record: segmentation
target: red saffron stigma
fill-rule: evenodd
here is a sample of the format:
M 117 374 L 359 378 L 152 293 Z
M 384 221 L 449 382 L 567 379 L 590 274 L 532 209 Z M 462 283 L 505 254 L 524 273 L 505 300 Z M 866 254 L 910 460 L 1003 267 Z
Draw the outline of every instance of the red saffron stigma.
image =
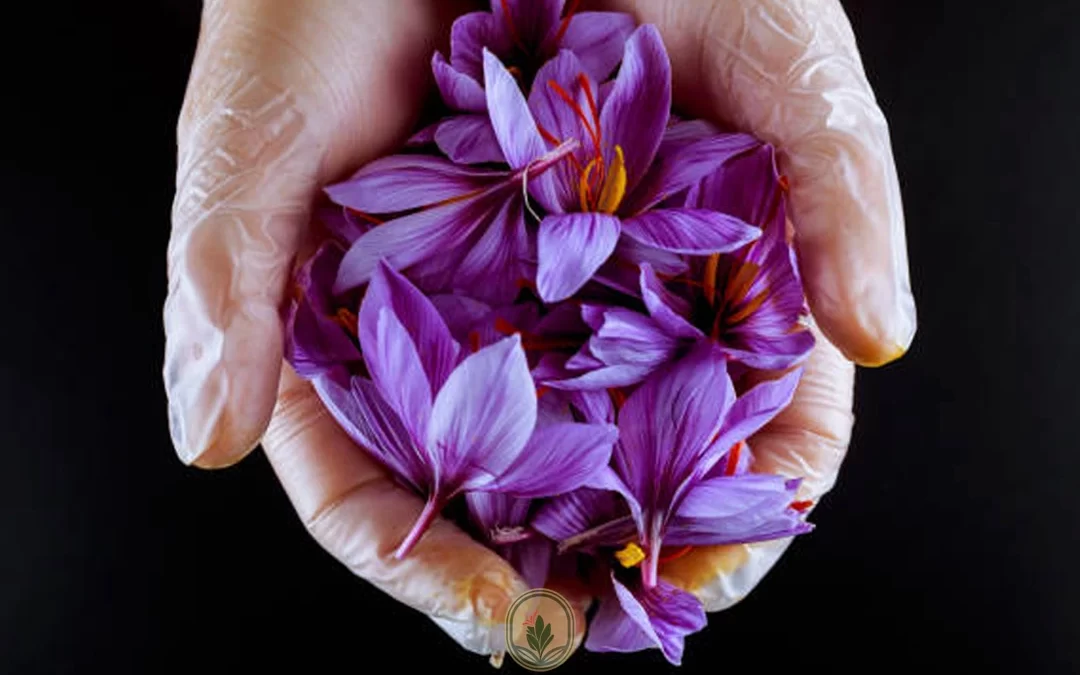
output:
M 723 472 L 725 476 L 733 476 L 737 468 L 744 442 L 740 441 L 733 445 L 729 452 Z
M 595 149 L 599 152 L 600 142 L 597 131 L 593 127 L 590 121 L 578 103 L 554 80 L 549 80 L 548 84 L 556 93 L 561 98 L 568 104 L 584 126 L 594 144 Z
M 339 308 L 334 315 L 328 317 L 335 323 L 343 328 L 353 337 L 357 337 L 358 325 L 358 319 L 357 315 L 346 308 Z
M 609 388 L 608 392 L 616 411 L 619 411 L 626 401 L 626 396 L 621 389 L 615 388 Z
M 469 333 L 468 337 L 470 345 L 470 350 L 474 353 L 480 350 L 480 337 L 479 332 L 474 330 Z
M 550 391 L 550 387 L 545 386 L 541 385 L 536 388 L 536 395 L 538 399 L 540 398 Z
M 501 0 L 501 4 L 505 20 L 507 24 L 512 39 L 516 46 L 523 51 L 526 51 L 524 44 L 519 35 L 514 24 L 508 0 Z
M 554 43 L 556 47 L 560 43 L 566 32 L 570 22 L 580 3 L 580 0 L 572 0 L 571 4 L 562 20 L 559 30 L 554 39 Z M 506 0 L 503 0 L 504 7 L 506 4 Z
M 501 317 L 496 317 L 494 324 L 495 330 L 505 335 L 512 335 L 521 332 L 516 328 L 510 322 Z
M 789 192 L 790 188 L 790 184 L 789 180 L 786 175 L 781 175 L 778 179 L 778 183 L 780 187 L 783 192 Z
M 672 561 L 682 557 L 689 553 L 693 547 L 689 545 L 685 545 L 667 554 L 663 554 L 663 548 L 661 551 L 662 555 L 658 559 L 658 563 L 664 563 Z
M 790 503 L 790 508 L 800 512 L 803 512 L 810 508 L 813 504 L 813 500 L 798 500 Z
M 384 221 L 369 214 L 350 207 L 345 207 L 347 212 L 374 225 L 381 225 Z

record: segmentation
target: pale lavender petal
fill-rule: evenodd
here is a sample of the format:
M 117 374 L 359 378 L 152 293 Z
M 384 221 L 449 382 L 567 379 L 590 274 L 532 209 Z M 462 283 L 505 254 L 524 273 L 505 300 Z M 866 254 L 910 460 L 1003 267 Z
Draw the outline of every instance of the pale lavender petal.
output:
M 578 57 L 585 72 L 595 80 L 602 81 L 606 80 L 622 58 L 626 41 L 635 28 L 635 20 L 628 14 L 612 12 L 579 12 L 572 17 L 558 47 L 573 51 Z
M 456 163 L 464 164 L 501 163 L 505 161 L 488 116 L 468 114 L 452 117 L 442 122 L 434 134 L 434 140 L 440 150 Z
M 444 102 L 448 107 L 458 111 L 467 112 L 482 113 L 486 111 L 486 98 L 482 87 L 477 80 L 452 67 L 441 53 L 435 52 L 432 59 L 432 68 L 435 81 Z
M 740 338 L 741 349 L 721 344 L 719 348 L 733 360 L 755 369 L 766 370 L 781 370 L 791 367 L 806 357 L 815 344 L 815 339 L 809 330 L 804 329 L 789 333 L 777 334 L 748 335 Z
M 514 335 L 484 348 L 466 358 L 451 374 L 435 399 L 427 432 L 427 447 L 435 450 L 442 459 L 440 477 L 446 490 L 479 488 L 501 474 L 514 463 L 531 436 L 536 422 L 536 393 L 519 337 Z
M 603 316 L 603 322 L 597 331 L 590 339 L 588 344 L 590 355 L 608 365 L 642 365 L 655 367 L 672 358 L 679 344 L 678 338 L 671 335 L 660 325 L 650 317 L 633 310 L 619 307 L 606 309 Z M 574 367 L 568 363 L 569 368 Z
M 761 230 L 729 215 L 707 210 L 674 208 L 651 210 L 623 220 L 623 233 L 640 243 L 660 249 L 679 253 L 701 255 L 730 252 L 741 248 L 761 235 Z
M 537 238 L 538 267 L 537 276 L 537 289 L 544 302 L 555 302 L 570 297 L 584 285 L 611 254 L 619 238 L 620 223 L 617 217 L 599 213 L 573 213 L 546 216 L 540 223 Z
M 696 328 L 685 318 L 690 312 L 688 304 L 685 300 L 667 290 L 657 276 L 651 265 L 644 263 L 641 267 L 640 281 L 642 297 L 652 319 L 670 335 L 681 338 L 695 340 L 703 337 L 702 332 Z
M 442 158 L 416 154 L 384 157 L 371 162 L 347 180 L 325 188 L 325 193 L 336 203 L 371 214 L 400 212 L 460 197 L 484 188 L 506 178 L 506 173 L 461 166 Z
M 479 82 L 484 80 L 484 49 L 489 49 L 498 55 L 506 55 L 510 50 L 513 43 L 505 25 L 500 23 L 490 12 L 473 12 L 464 15 L 455 20 L 451 28 L 450 42 L 451 46 L 450 64 L 455 69 Z
M 424 430 L 431 415 L 432 403 L 432 388 L 416 345 L 408 331 L 389 307 L 381 307 L 376 313 L 365 312 L 362 305 L 361 311 L 371 325 L 362 325 L 360 331 L 360 341 L 365 362 L 372 379 L 388 406 L 396 412 L 416 439 L 424 439 Z
M 484 486 L 485 490 L 504 492 L 519 497 L 544 497 L 564 493 L 581 487 L 609 462 L 612 448 L 618 434 L 616 427 L 602 424 L 582 424 L 570 422 L 550 424 L 536 429 L 523 450 L 509 467 L 492 482 Z
M 475 230 L 491 219 L 492 213 L 501 207 L 507 194 L 506 189 L 495 188 L 472 199 L 437 206 L 387 222 L 367 232 L 355 242 L 346 253 L 333 289 L 337 293 L 357 287 L 368 281 L 380 260 L 384 260 L 395 269 L 405 269 L 423 261 L 437 260 L 446 265 L 455 264 L 447 253 L 463 245 Z
M 470 492 L 465 495 L 470 516 L 474 524 L 483 534 L 487 540 L 492 540 L 491 533 L 499 529 L 507 529 L 526 525 L 528 515 L 532 501 L 496 492 Z
M 717 456 L 738 441 L 747 439 L 768 423 L 791 402 L 801 377 L 803 369 L 797 368 L 778 379 L 761 382 L 737 398 L 728 410 L 714 445 Z
M 636 586 L 634 592 L 613 577 L 614 594 L 622 614 L 621 618 L 612 608 L 604 613 L 604 605 L 615 604 L 605 598 L 590 628 L 590 634 L 585 646 L 591 651 L 638 651 L 649 646 L 659 647 L 667 660 L 677 666 L 681 664 L 685 636 L 701 630 L 707 623 L 704 607 L 695 596 L 666 582 L 660 582 L 656 587 L 647 589 Z M 599 620 L 600 630 L 595 628 Z
M 718 431 L 734 398 L 734 388 L 727 373 L 725 360 L 710 343 L 702 341 L 688 355 L 654 374 L 627 399 L 619 414 L 620 440 L 614 453 L 614 465 L 617 472 L 640 502 L 644 510 L 657 517 L 664 517 L 677 488 L 693 474 L 701 457 Z
M 380 312 L 389 309 L 405 329 L 420 358 L 427 380 L 430 384 L 430 397 L 434 397 L 456 364 L 460 349 L 444 320 L 430 300 L 426 297 L 402 275 L 383 263 L 377 267 L 360 308 L 359 319 L 361 346 L 375 344 Z M 385 383 L 376 378 L 381 388 Z
M 530 242 L 525 223 L 523 201 L 517 193 L 507 196 L 501 208 L 482 229 L 483 234 L 471 246 L 467 254 L 458 264 L 454 273 L 452 283 L 454 290 L 496 305 L 500 305 L 512 302 L 519 292 L 519 283 L 526 278 L 524 262 L 530 255 Z
M 585 487 L 551 498 L 537 512 L 530 522 L 531 527 L 550 539 L 557 542 L 568 540 L 605 524 L 625 518 L 628 513 L 626 505 L 618 494 L 612 491 Z M 619 544 L 636 534 L 636 528 L 632 522 L 625 522 L 615 538 L 588 541 L 592 545 Z
M 484 78 L 488 109 L 494 133 L 507 161 L 512 168 L 519 169 L 545 154 L 547 147 L 538 130 L 517 82 L 495 55 L 484 49 Z
M 399 417 L 384 400 L 373 383 L 364 378 L 353 377 L 347 387 L 335 378 L 319 377 L 313 383 L 314 389 L 334 419 L 351 438 L 395 475 L 419 493 L 424 494 L 431 483 L 430 459 L 416 445 L 410 433 Z
M 623 149 L 627 174 L 626 192 L 631 194 L 653 160 L 667 124 L 671 103 L 671 82 L 670 63 L 662 41 L 655 26 L 647 24 L 640 27 L 627 39 L 624 56 L 613 88 L 607 98 L 600 113 L 602 136 L 605 140 L 605 163 L 610 164 L 614 158 L 614 146 L 619 145 Z
M 789 507 L 796 497 L 799 481 L 773 475 L 744 474 L 737 476 L 722 476 L 703 481 L 693 486 L 684 497 L 674 517 L 669 523 L 664 536 L 665 544 L 673 546 L 688 545 L 699 546 L 757 542 L 796 535 L 810 531 L 813 527 L 802 520 L 802 514 Z
M 621 364 L 610 366 L 601 366 L 577 376 L 543 380 L 545 385 L 557 389 L 571 391 L 601 391 L 613 388 L 627 387 L 640 383 L 654 372 L 655 366 L 648 364 Z
M 595 615 L 589 625 L 588 633 L 584 646 L 586 650 L 594 652 L 613 652 L 622 653 L 635 652 L 657 647 L 660 641 L 640 604 L 633 600 L 629 612 L 624 608 L 620 599 L 613 590 L 612 594 L 603 598 Z
M 624 210 L 627 213 L 637 213 L 647 210 L 667 197 L 687 189 L 716 171 L 734 157 L 760 147 L 761 142 L 746 134 L 718 134 L 701 140 L 673 145 L 670 151 L 651 166 L 638 191 L 629 198 Z

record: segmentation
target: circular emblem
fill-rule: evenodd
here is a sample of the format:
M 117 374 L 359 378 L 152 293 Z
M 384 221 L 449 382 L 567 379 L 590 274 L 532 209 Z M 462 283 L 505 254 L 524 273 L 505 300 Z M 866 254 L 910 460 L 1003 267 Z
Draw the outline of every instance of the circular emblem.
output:
M 516 663 L 527 669 L 536 672 L 549 671 L 564 663 L 571 655 L 575 629 L 575 617 L 570 605 L 562 595 L 547 589 L 532 589 L 519 596 L 510 606 L 505 624 L 507 651 Z

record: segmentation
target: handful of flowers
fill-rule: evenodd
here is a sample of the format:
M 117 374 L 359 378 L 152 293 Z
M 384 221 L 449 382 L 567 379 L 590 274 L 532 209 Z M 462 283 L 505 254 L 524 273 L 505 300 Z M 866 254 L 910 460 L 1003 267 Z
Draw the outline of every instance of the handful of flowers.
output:
M 452 26 L 450 59 L 436 52 L 431 68 L 449 115 L 414 135 L 404 152 L 371 162 L 346 181 L 325 189 L 333 205 L 321 214 L 330 236 L 298 272 L 286 323 L 287 358 L 347 433 L 402 483 L 426 499 L 426 506 L 394 555 L 406 558 L 436 517 L 450 517 L 512 563 L 532 588 L 568 574 L 587 582 L 601 600 L 583 646 L 593 651 L 633 651 L 655 647 L 678 665 L 685 637 L 707 623 L 701 602 L 662 578 L 664 563 L 696 547 L 784 538 L 810 531 L 797 479 L 752 473 L 749 438 L 790 402 L 814 339 L 803 321 L 808 312 L 787 227 L 786 182 L 777 170 L 773 148 L 755 138 L 672 116 L 670 63 L 657 30 L 620 14 L 576 11 L 559 0 L 492 0 L 491 11 L 466 14 Z

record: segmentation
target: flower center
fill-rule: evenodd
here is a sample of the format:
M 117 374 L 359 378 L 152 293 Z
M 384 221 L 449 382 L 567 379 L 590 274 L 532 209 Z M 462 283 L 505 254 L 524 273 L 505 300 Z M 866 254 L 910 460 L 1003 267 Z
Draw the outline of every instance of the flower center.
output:
M 616 144 L 614 148 L 614 156 L 609 164 L 605 161 L 598 107 L 587 76 L 583 72 L 576 77 L 585 99 L 588 112 L 560 85 L 552 79 L 547 84 L 571 110 L 582 126 L 592 146 L 591 159 L 584 164 L 571 154 L 567 156 L 576 174 L 576 186 L 581 212 L 598 212 L 612 214 L 617 210 L 625 195 L 627 180 L 623 148 Z M 557 145 L 563 142 L 546 129 L 539 127 L 540 133 L 545 140 Z

